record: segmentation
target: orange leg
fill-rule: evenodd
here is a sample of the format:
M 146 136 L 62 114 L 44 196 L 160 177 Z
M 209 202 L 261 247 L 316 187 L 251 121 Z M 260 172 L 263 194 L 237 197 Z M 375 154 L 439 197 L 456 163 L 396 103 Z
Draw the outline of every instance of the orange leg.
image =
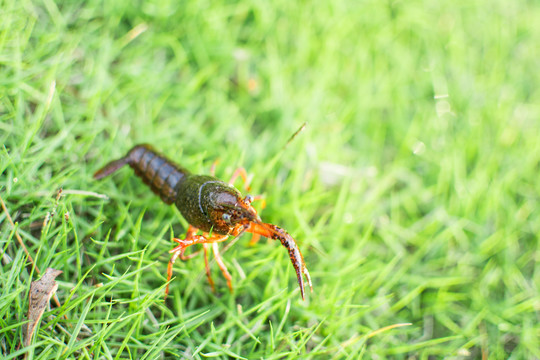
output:
M 216 159 L 211 166 L 210 170 L 210 174 L 211 176 L 215 176 L 215 171 L 216 167 L 219 162 L 219 161 L 220 160 Z
M 252 237 L 250 241 L 249 240 L 249 245 L 252 246 L 253 246 L 258 243 L 258 242 L 260 239 L 261 235 L 259 234 L 252 234 Z
M 228 235 L 210 235 L 206 233 L 202 235 L 195 235 L 197 229 L 191 226 L 190 226 L 186 235 L 186 239 L 180 239 L 176 238 L 172 239 L 180 245 L 177 246 L 168 252 L 173 254 L 169 262 L 168 267 L 167 274 L 168 274 L 166 290 L 165 291 L 165 298 L 167 297 L 169 290 L 169 284 L 172 277 L 174 263 L 179 256 L 184 258 L 184 253 L 186 248 L 193 245 L 198 244 L 202 244 L 215 243 L 224 241 L 228 239 Z M 207 270 L 207 274 L 210 272 Z M 211 282 L 211 286 L 214 284 Z
M 250 191 L 249 181 L 246 170 L 243 168 L 237 168 L 233 174 L 230 180 L 229 179 L 229 184 L 234 185 L 235 180 L 240 176 L 243 179 L 244 183 L 244 187 L 246 191 Z
M 209 245 L 205 243 L 206 244 L 203 244 L 204 255 L 205 267 L 206 274 L 210 285 L 213 292 L 215 292 L 215 289 L 214 282 L 212 279 L 209 265 L 208 256 L 208 247 Z M 216 244 L 217 246 L 217 243 L 213 243 Z
M 167 273 L 168 277 L 167 279 L 167 283 L 165 291 L 165 299 L 167 298 L 169 291 L 169 287 L 170 281 L 172 277 L 173 269 L 173 265 L 177 258 L 180 254 L 181 253 L 178 252 L 174 253 L 170 260 L 168 264 Z
M 266 201 L 263 197 L 262 195 L 257 195 L 253 197 L 253 201 L 261 201 L 261 212 L 266 206 Z
M 198 229 L 190 225 L 189 225 L 188 229 L 186 233 L 186 239 L 191 238 L 195 236 L 198 230 Z M 182 252 L 180 255 L 181 260 L 185 261 L 191 259 L 196 256 L 200 253 L 200 250 L 188 255 L 186 255 Z
M 223 261 L 219 252 L 219 247 L 217 242 L 213 242 L 215 243 L 212 243 L 212 247 L 216 261 L 222 272 L 227 282 L 227 284 L 231 293 L 233 292 L 232 279 L 232 278 L 224 262 Z

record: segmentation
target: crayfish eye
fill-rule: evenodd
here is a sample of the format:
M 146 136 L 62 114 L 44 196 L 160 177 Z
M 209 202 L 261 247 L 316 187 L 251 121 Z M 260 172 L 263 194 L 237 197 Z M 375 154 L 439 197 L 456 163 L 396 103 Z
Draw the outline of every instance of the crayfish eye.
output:
M 231 219 L 231 215 L 227 213 L 223 213 L 222 218 L 226 223 L 230 223 Z

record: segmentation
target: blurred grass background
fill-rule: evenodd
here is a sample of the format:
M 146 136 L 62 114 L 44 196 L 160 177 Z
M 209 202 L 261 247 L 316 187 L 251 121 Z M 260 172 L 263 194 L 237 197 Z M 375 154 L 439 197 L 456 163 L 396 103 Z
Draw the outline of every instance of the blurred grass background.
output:
M 409 359 L 527 359 L 540 358 L 539 234 L 540 94 L 539 3 L 532 1 L 271 1 L 55 1 L 1 0 L 0 5 L 0 175 L 0 192 L 23 240 L 42 271 L 49 266 L 63 271 L 57 293 L 63 307 L 47 310 L 30 348 L 20 348 L 30 282 L 38 278 L 16 240 L 5 212 L 0 213 L 0 290 L 0 355 L 9 360 L 25 353 L 36 359 L 153 359 L 158 358 L 333 359 L 382 358 Z M 187 225 L 175 208 L 164 205 L 128 168 L 98 183 L 90 178 L 95 170 L 139 142 L 148 142 L 194 172 L 208 173 L 211 164 L 218 158 L 217 175 L 226 180 L 239 165 L 253 175 L 253 194 L 264 194 L 268 206 L 261 214 L 264 220 L 284 227 L 296 238 L 313 278 L 315 292 L 302 302 L 286 251 L 277 243 L 263 241 L 251 248 L 245 235 L 223 255 L 233 275 L 235 292 L 230 295 L 215 263 L 211 266 L 218 291 L 213 295 L 205 278 L 202 257 L 176 263 L 170 298 L 162 301 L 172 235 L 181 235 Z M 306 121 L 309 126 L 282 152 L 286 140 Z

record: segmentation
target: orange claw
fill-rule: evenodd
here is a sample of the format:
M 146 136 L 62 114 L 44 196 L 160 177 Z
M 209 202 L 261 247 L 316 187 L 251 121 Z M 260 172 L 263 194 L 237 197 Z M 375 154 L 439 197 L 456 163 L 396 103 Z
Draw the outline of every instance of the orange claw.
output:
M 250 222 L 247 228 L 243 227 L 237 229 L 238 234 L 244 231 L 280 241 L 283 246 L 288 250 L 290 259 L 297 275 L 297 278 L 301 293 L 302 299 L 305 300 L 305 286 L 302 274 L 304 275 L 312 293 L 313 289 L 311 279 L 302 255 L 293 237 L 285 230 L 273 224 L 264 223 Z

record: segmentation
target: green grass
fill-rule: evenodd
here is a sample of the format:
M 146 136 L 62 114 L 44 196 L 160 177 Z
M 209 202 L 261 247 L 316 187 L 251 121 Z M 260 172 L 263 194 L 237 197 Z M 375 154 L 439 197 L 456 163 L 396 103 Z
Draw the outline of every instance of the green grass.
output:
M 27 310 L 30 282 L 38 277 L 18 243 L 4 212 L 0 212 L 0 357 L 11 359 L 26 352 L 29 359 L 154 359 L 158 358 L 335 359 L 380 358 L 525 359 L 540 358 L 540 251 L 538 241 L 540 230 L 540 111 L 539 4 L 532 1 L 321 1 L 317 2 L 147 1 L 55 1 L 1 0 L 0 11 L 0 193 L 28 249 L 42 271 L 49 267 L 61 270 L 57 295 L 62 305 L 46 311 L 29 349 L 19 348 Z M 282 226 L 295 236 L 312 276 L 315 290 L 302 302 L 286 251 L 276 242 L 261 241 L 254 247 L 248 246 L 249 236 L 244 236 L 223 255 L 234 279 L 235 291 L 231 295 L 215 263 L 211 265 L 218 292 L 212 293 L 205 278 L 203 257 L 177 262 L 169 299 L 162 301 L 172 235 L 181 236 L 187 225 L 175 208 L 164 205 L 128 168 L 103 181 L 93 181 L 92 173 L 105 163 L 124 154 L 134 143 L 149 142 L 193 172 L 208 173 L 211 164 L 218 158 L 217 175 L 226 180 L 239 165 L 253 175 L 252 193 L 264 195 L 268 205 L 261 214 L 264 220 Z M 309 125 L 284 151 L 282 146 L 304 121 Z M 64 195 L 55 201 L 59 187 Z

